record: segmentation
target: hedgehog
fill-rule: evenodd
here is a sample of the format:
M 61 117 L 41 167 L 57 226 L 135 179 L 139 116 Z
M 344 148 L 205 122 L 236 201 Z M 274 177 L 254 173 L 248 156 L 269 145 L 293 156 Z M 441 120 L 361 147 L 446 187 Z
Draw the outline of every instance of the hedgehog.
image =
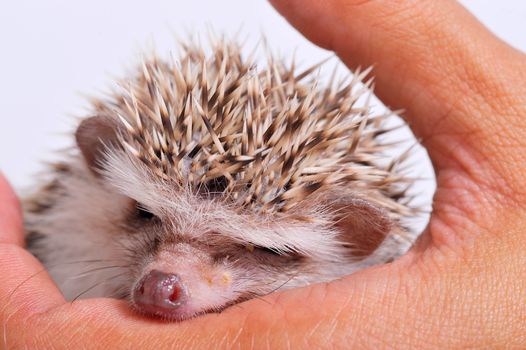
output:
M 67 299 L 107 297 L 129 300 L 132 307 L 142 314 L 171 321 L 180 321 L 210 312 L 219 312 L 234 304 L 280 290 L 331 281 L 376 264 L 388 263 L 405 252 L 415 237 L 406 221 L 415 215 L 408 192 L 413 182 L 404 172 L 406 154 L 394 158 L 385 153 L 394 146 L 382 137 L 391 130 L 387 125 L 393 113 L 374 114 L 369 102 L 372 80 L 362 83 L 371 70 L 358 71 L 336 83 L 335 75 L 325 84 L 320 83 L 318 64 L 302 71 L 267 52 L 265 65 L 255 63 L 254 54 L 244 57 L 242 46 L 234 41 L 218 40 L 206 48 L 193 42 L 181 42 L 179 56 L 164 60 L 151 53 L 129 75 L 103 96 L 91 99 L 91 112 L 81 119 L 74 133 L 75 145 L 53 164 L 39 187 L 23 200 L 27 248 L 42 262 Z

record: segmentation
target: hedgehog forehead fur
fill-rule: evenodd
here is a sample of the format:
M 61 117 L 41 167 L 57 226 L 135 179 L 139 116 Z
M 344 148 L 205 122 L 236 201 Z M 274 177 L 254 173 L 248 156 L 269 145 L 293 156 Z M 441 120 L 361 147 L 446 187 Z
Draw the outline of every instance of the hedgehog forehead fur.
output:
M 346 82 L 336 84 L 333 80 L 323 87 L 316 80 L 317 65 L 297 73 L 294 63 L 288 65 L 269 54 L 266 67 L 256 67 L 252 58 L 243 58 L 239 44 L 226 41 L 212 43 L 209 55 L 202 47 L 192 43 L 182 43 L 180 57 L 169 62 L 161 60 L 154 55 L 143 62 L 138 72 L 132 79 L 121 83 L 119 89 L 105 98 L 95 100 L 95 113 L 115 119 L 119 124 L 119 140 L 123 151 L 141 160 L 158 178 L 176 183 L 183 188 L 198 189 L 215 188 L 239 207 L 267 213 L 285 212 L 315 193 L 344 187 L 348 190 L 376 189 L 383 205 L 402 215 L 408 208 L 400 191 L 400 184 L 407 180 L 395 167 L 400 159 L 382 166 L 378 162 L 387 146 L 379 142 L 379 136 L 387 131 L 383 125 L 389 114 L 372 116 L 367 102 L 361 107 L 356 102 L 365 94 L 370 94 L 369 83 L 360 84 L 369 71 L 358 73 Z

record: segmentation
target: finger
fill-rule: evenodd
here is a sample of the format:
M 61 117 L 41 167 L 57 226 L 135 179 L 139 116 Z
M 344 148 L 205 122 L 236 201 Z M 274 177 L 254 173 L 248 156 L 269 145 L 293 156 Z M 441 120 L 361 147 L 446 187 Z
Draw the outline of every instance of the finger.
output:
M 3 320 L 11 316 L 16 313 L 22 316 L 26 317 L 32 314 L 46 311 L 65 302 L 64 298 L 40 262 L 27 251 L 19 246 L 7 244 L 0 244 L 0 269 L 1 273 L 0 292 L 0 313 Z
M 84 300 L 66 305 L 47 317 L 35 319 L 28 331 L 21 330 L 12 336 L 11 345 L 28 344 L 30 348 L 90 348 L 94 349 L 131 348 L 151 349 L 168 348 L 196 349 L 207 348 L 222 349 L 243 348 L 324 348 L 328 345 L 337 348 L 385 348 L 387 343 L 391 348 L 462 348 L 467 340 L 472 347 L 483 346 L 490 338 L 496 347 L 520 343 L 521 326 L 506 321 L 506 315 L 498 308 L 472 310 L 465 307 L 474 297 L 469 288 L 483 285 L 478 278 L 475 285 L 459 283 L 456 275 L 452 280 L 439 273 L 428 274 L 424 281 L 414 266 L 412 274 L 398 275 L 396 270 L 384 266 L 373 271 L 362 272 L 348 278 L 328 284 L 320 284 L 267 296 L 264 301 L 257 299 L 231 307 L 220 314 L 211 314 L 179 323 L 163 323 L 133 314 L 124 302 L 105 299 Z M 495 318 L 483 316 L 489 311 Z M 495 335 L 495 328 L 505 330 Z M 452 295 L 459 295 L 453 301 L 451 306 Z M 492 285 L 496 290 L 502 286 Z
M 373 73 L 376 77 L 376 91 L 380 98 L 391 107 L 406 109 L 404 115 L 417 136 L 422 139 L 436 168 L 440 169 L 454 166 L 476 176 L 484 172 L 479 170 L 489 164 L 504 171 L 501 164 L 524 159 L 525 151 L 510 155 L 498 147 L 511 142 L 516 147 L 524 147 L 524 132 L 519 132 L 526 124 L 518 115 L 524 114 L 524 102 L 526 74 L 523 55 L 499 40 L 488 31 L 457 2 L 452 0 L 384 1 L 338 0 L 319 1 L 313 0 L 271 0 L 272 4 L 301 32 L 320 46 L 334 50 L 349 67 L 375 65 Z M 520 127 L 510 130 L 510 124 Z
M 338 347 L 348 347 L 355 334 L 361 334 L 356 330 L 347 329 L 342 337 L 338 335 L 334 341 L 325 338 L 334 330 L 334 324 L 340 321 L 334 319 L 334 315 L 346 310 L 341 309 L 347 298 L 348 291 L 327 290 L 325 285 L 319 285 L 314 287 L 301 289 L 267 297 L 265 301 L 256 299 L 230 308 L 219 314 L 211 314 L 179 323 L 162 323 L 134 314 L 125 303 L 104 299 L 82 300 L 58 309 L 49 317 L 34 320 L 29 331 L 20 330 L 7 340 L 12 347 L 26 343 L 31 348 L 84 348 L 88 346 L 93 349 L 132 348 L 150 349 L 169 348 L 194 349 L 209 348 L 219 349 L 246 348 L 284 348 L 288 345 L 293 348 L 302 348 L 301 344 L 312 343 L 312 348 L 318 348 L 328 342 Z M 309 304 L 305 305 L 305 300 L 309 300 Z
M 22 248 L 23 242 L 23 231 L 20 204 L 5 178 L 0 173 L 0 276 L 1 280 L 0 287 L 0 311 L 3 319 L 17 313 L 28 315 L 32 313 L 44 311 L 63 302 L 64 300 L 42 265 L 28 252 Z
M 0 244 L 4 243 L 15 244 L 21 246 L 24 244 L 22 213 L 19 200 L 5 177 L 0 172 Z

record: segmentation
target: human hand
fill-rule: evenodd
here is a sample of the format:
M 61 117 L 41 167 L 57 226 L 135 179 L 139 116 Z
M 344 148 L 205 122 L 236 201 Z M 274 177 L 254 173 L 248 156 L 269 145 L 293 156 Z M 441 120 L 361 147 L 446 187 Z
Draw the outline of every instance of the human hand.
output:
M 456 2 L 451 0 L 379 1 L 347 0 L 273 0 L 275 7 L 309 38 L 319 45 L 335 51 L 349 67 L 375 65 L 377 94 L 391 107 L 406 109 L 405 117 L 430 154 L 437 176 L 437 186 L 430 223 L 417 245 L 405 256 L 390 264 L 368 269 L 338 281 L 277 293 L 232 307 L 219 314 L 211 314 L 180 323 L 167 324 L 140 317 L 129 310 L 126 302 L 110 299 L 93 299 L 67 303 L 37 261 L 23 249 L 21 221 L 16 200 L 5 181 L 0 181 L 0 305 L 4 348 L 120 348 L 207 347 L 302 348 L 307 347 L 388 348 L 522 347 L 526 342 L 526 267 L 525 196 L 526 120 L 526 57 L 493 36 Z

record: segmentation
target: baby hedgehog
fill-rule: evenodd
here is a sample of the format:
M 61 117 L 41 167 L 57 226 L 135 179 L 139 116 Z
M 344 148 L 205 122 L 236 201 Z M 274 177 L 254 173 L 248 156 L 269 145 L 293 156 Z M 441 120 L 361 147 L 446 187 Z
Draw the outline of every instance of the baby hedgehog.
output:
M 227 41 L 214 41 L 207 50 L 197 44 L 182 43 L 180 58 L 169 62 L 152 56 L 105 98 L 93 100 L 91 116 L 81 120 L 75 133 L 76 147 L 63 156 L 63 161 L 52 165 L 51 177 L 33 194 L 24 200 L 26 236 L 29 250 L 42 261 L 66 297 L 71 300 L 81 297 L 111 297 L 128 299 L 137 312 L 170 320 L 184 320 L 200 314 L 219 311 L 231 305 L 278 290 L 333 280 L 371 265 L 389 261 L 405 252 L 414 236 L 407 227 L 407 219 L 414 215 L 407 192 L 412 183 L 399 168 L 403 157 L 390 161 L 384 152 L 394 146 L 379 140 L 388 130 L 385 123 L 391 114 L 373 116 L 367 104 L 359 108 L 357 100 L 370 94 L 369 84 L 359 83 L 369 72 L 363 72 L 338 84 L 331 80 L 324 88 L 315 80 L 319 65 L 301 72 L 269 54 L 266 66 L 257 68 L 253 59 L 243 57 L 240 45 Z

